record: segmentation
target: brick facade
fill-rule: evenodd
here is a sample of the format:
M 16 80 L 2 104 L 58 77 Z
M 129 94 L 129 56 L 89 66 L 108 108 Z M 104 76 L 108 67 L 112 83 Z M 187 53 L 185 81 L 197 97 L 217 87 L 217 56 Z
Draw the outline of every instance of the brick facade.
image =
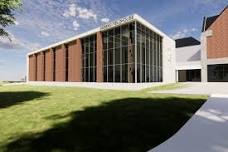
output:
M 208 37 L 207 40 L 207 57 L 210 59 L 217 58 L 221 58 L 228 57 L 228 8 L 226 8 L 222 13 L 216 20 L 209 28 L 208 30 L 212 30 L 212 36 Z
M 53 81 L 53 51 L 50 49 L 46 51 L 45 54 L 45 81 Z
M 29 58 L 29 81 L 36 81 L 36 55 L 34 54 L 32 55 L 30 55 Z
M 82 72 L 81 74 L 82 61 L 81 57 L 82 51 L 82 46 L 81 41 L 82 40 L 78 39 L 77 40 L 70 42 L 69 43 L 60 45 L 54 48 L 51 48 L 41 52 L 30 55 L 29 55 L 28 59 L 29 69 L 29 81 L 57 81 L 62 82 L 66 81 L 73 82 L 81 82 L 82 80 Z M 66 58 L 66 52 L 68 52 L 68 56 Z
M 56 56 L 55 71 L 55 81 L 61 81 L 61 82 L 65 81 L 65 59 L 64 61 L 65 57 L 64 50 L 63 46 L 59 46 L 55 48 Z
M 45 53 L 41 52 L 37 54 L 37 81 L 44 81 L 44 54 Z
M 103 82 L 103 45 L 102 38 L 102 34 L 103 33 L 99 32 L 97 34 L 97 58 L 96 56 L 97 62 L 97 66 L 96 64 L 97 70 L 97 75 L 96 79 L 97 77 L 97 82 Z
M 69 52 L 68 61 L 68 81 L 73 82 L 81 82 L 82 80 L 81 68 L 82 64 L 81 57 L 82 50 L 81 45 L 81 41 L 82 40 L 78 39 L 74 41 L 69 43 L 68 46 L 68 54 Z

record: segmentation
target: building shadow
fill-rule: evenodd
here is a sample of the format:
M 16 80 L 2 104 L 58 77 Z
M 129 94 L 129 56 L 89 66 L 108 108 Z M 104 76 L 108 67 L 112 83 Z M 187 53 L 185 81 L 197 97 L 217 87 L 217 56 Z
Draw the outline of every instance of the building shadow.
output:
M 25 102 L 28 101 L 35 99 L 42 98 L 40 97 L 46 96 L 49 94 L 47 93 L 40 92 L 34 91 L 20 91 L 18 92 L 0 92 L 0 109 L 2 108 L 6 108 L 11 106 L 20 104 Z
M 98 106 L 85 108 L 85 110 L 73 112 L 63 116 L 54 115 L 45 119 L 61 119 L 66 116 L 70 118 L 68 122 L 57 124 L 50 129 L 40 133 L 34 134 L 27 134 L 19 137 L 7 145 L 6 151 L 13 152 L 25 152 L 29 151 L 36 152 L 64 151 L 85 152 L 144 152 L 156 146 L 167 139 L 179 130 L 185 123 L 196 111 L 204 103 L 204 99 L 197 99 L 177 98 L 171 97 L 173 98 L 128 98 L 110 101 Z

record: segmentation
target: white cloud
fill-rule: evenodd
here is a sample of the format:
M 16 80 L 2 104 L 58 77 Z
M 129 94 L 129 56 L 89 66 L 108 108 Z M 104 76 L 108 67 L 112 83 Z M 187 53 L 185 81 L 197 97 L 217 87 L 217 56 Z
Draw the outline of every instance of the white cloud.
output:
M 65 12 L 64 10 L 63 16 L 68 18 L 69 17 L 76 17 L 76 16 L 83 19 L 92 19 L 96 20 L 97 19 L 97 15 L 93 10 L 83 7 L 80 6 L 75 4 L 70 4 L 68 9 Z
M 84 19 L 90 19 L 91 18 L 95 20 L 97 19 L 97 16 L 95 12 L 94 12 L 90 9 L 79 7 L 77 7 L 77 10 L 79 14 L 78 17 Z
M 63 40 L 72 36 L 76 33 L 72 33 L 72 30 L 76 30 L 78 28 L 78 32 L 83 32 L 95 27 L 98 26 L 100 22 L 94 22 L 94 18 L 100 21 L 100 17 L 108 16 L 113 17 L 112 10 L 108 9 L 104 1 L 100 0 L 95 0 L 97 1 L 91 0 L 86 1 L 80 0 L 75 1 L 73 0 L 67 1 L 63 3 L 62 1 L 56 1 L 45 0 L 41 1 L 27 1 L 23 5 L 23 15 L 18 13 L 16 17 L 19 22 L 19 27 L 21 28 L 22 34 L 27 33 L 35 39 L 32 40 L 38 39 L 38 42 L 43 45 L 46 45 Z M 50 36 L 49 37 L 45 37 L 45 39 L 40 39 L 41 31 L 49 32 Z M 72 24 L 76 19 L 81 28 L 76 27 L 75 29 Z M 27 37 L 21 37 L 21 39 L 27 41 L 31 41 L 31 39 L 27 39 Z M 64 12 L 69 12 L 65 13 L 70 17 L 63 16 Z M 80 16 L 78 15 L 80 10 Z M 76 13 L 74 17 L 74 12 Z M 75 12 L 74 10 L 75 6 Z M 48 9 L 48 14 L 47 12 Z
M 0 38 L 0 43 L 1 49 L 9 50 L 12 49 L 16 50 L 17 49 L 21 49 L 19 50 L 24 49 L 32 50 L 35 49 L 40 48 L 40 44 L 36 43 L 26 42 L 28 41 L 22 41 L 18 39 L 12 34 L 10 32 L 10 36 L 11 42 L 8 38 L 4 37 Z
M 194 32 L 199 31 L 195 28 L 193 28 L 189 31 Z
M 76 5 L 74 4 L 70 4 L 68 10 L 66 10 L 63 14 L 64 17 L 75 17 L 76 15 Z
M 110 19 L 108 18 L 103 18 L 102 17 L 101 22 L 106 23 L 110 21 Z
M 73 26 L 75 31 L 79 29 L 78 28 L 80 27 L 80 25 L 77 21 L 73 21 Z
M 23 48 L 23 43 L 22 43 L 17 39 L 13 36 L 15 35 L 10 34 L 10 36 L 11 42 L 9 39 L 5 37 L 0 38 L 0 44 L 1 48 L 8 49 L 19 49 Z
M 187 36 L 191 36 L 192 33 L 197 32 L 197 29 L 196 28 L 192 28 L 190 29 L 183 29 L 176 32 L 176 33 L 170 36 L 174 39 L 177 39 L 182 38 Z
M 41 35 L 45 37 L 49 37 L 51 35 L 47 32 L 43 31 L 42 30 Z
M 41 46 L 39 43 L 35 43 L 27 42 L 24 41 L 22 42 L 25 47 L 25 49 L 28 49 L 26 51 L 36 50 L 42 47 Z

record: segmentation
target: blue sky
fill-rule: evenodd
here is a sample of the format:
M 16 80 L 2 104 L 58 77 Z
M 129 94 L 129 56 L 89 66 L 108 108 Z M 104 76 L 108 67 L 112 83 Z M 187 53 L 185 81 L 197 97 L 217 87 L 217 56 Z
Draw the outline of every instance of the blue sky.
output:
M 228 4 L 228 0 L 23 0 L 23 7 L 15 13 L 16 17 L 16 24 L 7 28 L 7 29 L 11 36 L 13 42 L 10 42 L 6 39 L 0 37 L 0 80 L 18 80 L 22 78 L 26 75 L 26 54 L 29 52 L 81 33 L 105 23 L 121 17 L 136 13 L 143 17 L 164 32 L 173 38 L 179 38 L 187 36 L 193 36 L 199 39 L 203 16 L 212 16 L 218 14 Z

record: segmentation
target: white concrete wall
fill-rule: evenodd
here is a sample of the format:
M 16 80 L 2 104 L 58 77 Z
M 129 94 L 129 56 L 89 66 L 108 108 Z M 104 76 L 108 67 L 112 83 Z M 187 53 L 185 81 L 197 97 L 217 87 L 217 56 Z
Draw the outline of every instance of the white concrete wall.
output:
M 167 36 L 164 35 L 163 40 L 163 82 L 166 83 L 174 83 L 176 80 L 175 69 L 176 71 L 176 57 L 175 52 L 176 54 L 175 47 L 175 41 Z
M 212 31 L 210 30 L 208 30 L 204 32 L 201 35 L 201 51 L 202 49 L 201 54 L 201 63 L 202 67 L 201 74 L 201 81 L 204 82 L 208 82 L 207 67 L 207 37 L 213 36 L 212 35 Z
M 199 45 L 193 45 L 195 46 L 191 46 L 176 48 L 176 69 L 179 70 L 196 69 L 201 69 L 201 46 Z
M 193 45 L 195 46 L 191 46 L 176 48 L 176 58 L 177 64 L 181 62 L 199 61 L 200 61 L 201 57 L 201 46 L 199 45 Z

